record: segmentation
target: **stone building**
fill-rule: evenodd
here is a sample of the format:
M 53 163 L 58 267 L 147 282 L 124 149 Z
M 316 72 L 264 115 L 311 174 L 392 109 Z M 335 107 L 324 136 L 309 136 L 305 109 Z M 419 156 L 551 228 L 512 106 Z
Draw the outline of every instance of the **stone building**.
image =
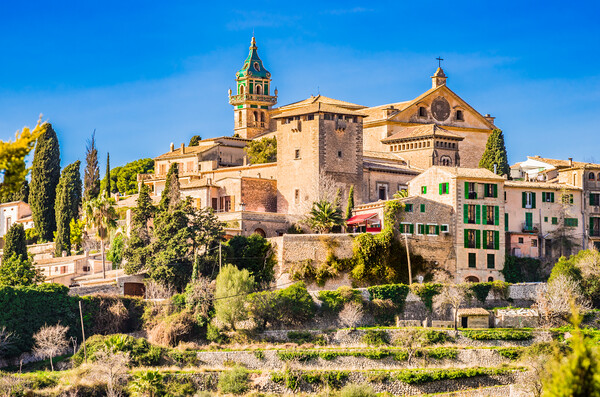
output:
M 8 231 L 10 227 L 16 223 L 19 223 L 23 225 L 25 229 L 33 227 L 33 222 L 31 209 L 29 205 L 22 201 L 14 201 L 0 204 L 0 237 L 3 237 Z

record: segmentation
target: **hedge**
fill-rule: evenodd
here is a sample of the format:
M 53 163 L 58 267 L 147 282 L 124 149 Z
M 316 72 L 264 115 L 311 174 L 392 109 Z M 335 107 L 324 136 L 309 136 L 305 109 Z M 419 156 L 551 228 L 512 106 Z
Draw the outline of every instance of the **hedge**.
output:
M 403 312 L 406 298 L 410 290 L 408 286 L 404 284 L 388 284 L 386 285 L 381 285 L 368 287 L 368 291 L 371 297 L 371 300 L 378 299 L 384 300 L 389 299 L 396 305 L 399 312 Z
M 469 330 L 463 331 L 463 335 L 468 338 L 475 340 L 528 340 L 534 337 L 532 331 L 516 330 L 500 330 L 502 329 L 494 330 Z

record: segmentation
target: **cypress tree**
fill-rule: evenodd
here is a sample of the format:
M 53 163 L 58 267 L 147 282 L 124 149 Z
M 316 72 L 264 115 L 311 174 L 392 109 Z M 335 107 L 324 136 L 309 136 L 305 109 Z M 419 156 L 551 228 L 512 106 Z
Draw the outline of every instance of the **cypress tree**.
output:
M 54 232 L 56 231 L 55 209 L 56 189 L 60 176 L 60 152 L 58 139 L 55 132 L 50 123 L 44 123 L 42 126 L 42 132 L 37 141 L 32 165 L 30 191 L 29 196 L 29 202 L 32 212 L 34 224 L 42 240 L 47 241 L 52 241 Z
M 352 185 L 349 192 L 345 217 L 345 220 L 350 219 L 352 216 L 352 211 L 354 208 L 354 185 Z
M 111 194 L 111 181 L 112 183 L 110 172 L 110 156 L 108 152 L 107 154 L 107 158 L 106 171 L 104 184 L 105 188 L 104 194 L 105 193 L 106 198 L 110 198 Z
M 25 232 L 23 225 L 16 223 L 11 226 L 5 236 L 5 245 L 3 250 L 2 263 L 16 254 L 17 260 L 24 260 L 28 259 Z
M 97 150 L 95 144 L 95 129 L 90 140 L 88 140 L 86 150 L 86 167 L 84 173 L 84 198 L 86 202 L 97 197 L 100 191 L 100 182 L 98 161 L 97 154 Z
M 57 190 L 56 207 L 57 232 L 55 240 L 55 256 L 61 256 L 63 251 L 70 255 L 71 246 L 70 237 L 71 232 L 70 228 L 71 220 L 79 218 L 79 213 L 81 197 L 80 161 L 77 161 L 64 168 L 60 178 Z
M 504 140 L 503 133 L 500 129 L 494 129 L 487 142 L 485 150 L 479 163 L 479 168 L 485 168 L 493 172 L 496 164 L 496 173 L 499 175 L 505 175 L 510 176 L 510 170 L 507 157 L 507 153 Z
M 165 184 L 165 188 L 162 193 L 161 198 L 159 205 L 160 210 L 163 211 L 171 210 L 177 206 L 181 202 L 180 193 L 180 187 L 178 175 L 178 163 L 172 163 L 167 174 Z
M 149 252 L 148 248 L 151 241 L 151 232 L 149 226 L 149 221 L 154 217 L 155 208 L 149 194 L 149 187 L 142 183 L 137 201 L 137 206 L 133 210 L 133 215 L 131 225 L 131 236 L 128 240 L 122 256 L 127 260 L 124 271 L 128 274 L 136 274 L 146 268 Z

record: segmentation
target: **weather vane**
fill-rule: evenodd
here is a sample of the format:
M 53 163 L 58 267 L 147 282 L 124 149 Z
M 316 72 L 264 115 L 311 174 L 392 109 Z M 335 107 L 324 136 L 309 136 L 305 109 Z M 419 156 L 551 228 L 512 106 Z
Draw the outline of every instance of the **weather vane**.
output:
M 445 60 L 439 56 L 435 59 L 438 60 L 438 67 L 442 68 L 441 67 L 441 61 Z

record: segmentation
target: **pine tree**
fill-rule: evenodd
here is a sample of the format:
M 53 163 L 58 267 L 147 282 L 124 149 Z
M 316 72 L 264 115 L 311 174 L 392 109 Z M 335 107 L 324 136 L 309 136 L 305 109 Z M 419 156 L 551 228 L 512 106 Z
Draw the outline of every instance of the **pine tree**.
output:
M 181 202 L 180 193 L 180 187 L 178 173 L 178 163 L 173 163 L 170 167 L 166 177 L 165 188 L 162 193 L 161 198 L 159 205 L 161 211 L 171 210 L 177 206 Z
M 3 250 L 2 261 L 3 262 L 14 255 L 20 260 L 25 260 L 28 258 L 27 251 L 25 232 L 23 225 L 16 223 L 11 226 L 5 236 L 5 245 Z
M 97 197 L 100 191 L 100 181 L 97 151 L 95 144 L 95 129 L 90 140 L 88 140 L 86 151 L 86 167 L 84 173 L 84 196 L 86 202 Z
M 112 183 L 110 172 L 110 156 L 108 152 L 107 154 L 107 158 L 106 171 L 104 183 L 103 182 L 105 188 L 104 193 L 107 198 L 110 198 L 111 194 L 111 181 Z
M 345 219 L 346 220 L 351 218 L 352 216 L 352 212 L 354 208 L 354 185 L 352 185 L 349 192 L 346 210 Z
M 496 174 L 510 176 L 510 170 L 507 157 L 507 153 L 504 141 L 503 132 L 499 129 L 494 129 L 491 135 L 489 136 L 484 153 L 479 163 L 479 168 L 485 168 L 493 172 L 496 165 Z
M 150 220 L 152 219 L 156 210 L 149 195 L 149 187 L 142 183 L 137 201 L 137 206 L 133 210 L 133 215 L 131 225 L 131 233 L 124 250 L 123 255 L 127 262 L 125 266 L 125 272 L 128 274 L 136 274 L 145 269 L 148 261 L 149 247 L 151 240 L 151 231 L 149 225 Z
M 55 241 L 55 256 L 61 256 L 64 250 L 70 256 L 71 246 L 70 237 L 71 233 L 70 228 L 71 221 L 78 218 L 81 201 L 81 194 L 80 161 L 77 161 L 64 168 L 58 184 L 55 211 L 56 209 L 57 231 Z
M 190 141 L 188 146 L 192 147 L 193 146 L 198 146 L 200 141 L 202 140 L 201 136 L 197 135 L 194 135 L 190 140 Z
M 42 240 L 47 241 L 52 241 L 54 232 L 56 231 L 55 209 L 56 189 L 60 176 L 60 152 L 58 138 L 50 123 L 44 123 L 42 126 L 42 132 L 37 141 L 32 165 L 29 203 L 31 207 L 35 228 L 37 229 Z

